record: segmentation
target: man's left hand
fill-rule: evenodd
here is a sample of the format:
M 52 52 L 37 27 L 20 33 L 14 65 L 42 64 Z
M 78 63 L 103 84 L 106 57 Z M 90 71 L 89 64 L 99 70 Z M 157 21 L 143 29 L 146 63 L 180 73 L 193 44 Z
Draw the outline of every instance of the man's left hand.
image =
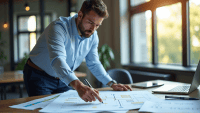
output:
M 110 87 L 112 87 L 114 91 L 128 91 L 128 90 L 132 91 L 131 87 L 129 85 L 119 84 L 114 84 Z

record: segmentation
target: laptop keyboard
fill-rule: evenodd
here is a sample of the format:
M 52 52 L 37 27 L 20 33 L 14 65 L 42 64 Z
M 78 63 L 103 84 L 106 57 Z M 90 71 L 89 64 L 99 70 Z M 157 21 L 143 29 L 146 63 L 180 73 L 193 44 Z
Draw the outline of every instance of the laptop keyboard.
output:
M 188 92 L 190 87 L 191 86 L 177 86 L 169 90 L 171 92 Z

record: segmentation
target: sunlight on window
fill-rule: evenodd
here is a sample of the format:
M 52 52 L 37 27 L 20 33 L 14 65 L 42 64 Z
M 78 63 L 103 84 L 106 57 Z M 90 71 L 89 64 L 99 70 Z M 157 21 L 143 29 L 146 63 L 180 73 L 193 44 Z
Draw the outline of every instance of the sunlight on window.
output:
M 152 32 L 151 27 L 152 29 L 151 20 L 151 16 L 152 14 L 150 10 L 148 10 L 148 11 L 136 14 L 132 17 L 132 25 L 131 25 L 133 29 L 132 30 L 132 37 L 133 41 L 132 43 L 133 47 L 132 51 L 133 53 L 132 62 L 139 63 L 148 63 L 152 62 L 152 42 L 151 38 L 152 36 Z
M 192 37 L 193 41 L 192 42 L 192 46 L 196 47 L 200 47 L 200 44 L 198 39 L 194 34 Z
M 190 3 L 195 3 L 193 4 L 199 5 L 200 4 L 200 0 L 190 0 Z
M 150 20 L 152 16 L 152 12 L 149 10 L 148 9 L 145 13 L 145 16 L 148 21 L 149 18 Z
M 156 13 L 158 18 L 161 19 L 169 18 L 171 14 L 169 9 L 165 7 L 161 7 L 156 9 Z
M 164 61 L 161 63 L 166 63 L 164 64 L 169 63 L 169 56 L 165 55 L 162 60 Z
M 34 16 L 30 16 L 28 20 L 28 31 L 35 31 L 36 29 L 36 17 Z
M 32 50 L 36 43 L 36 33 L 30 33 L 30 52 Z
M 161 7 L 156 9 L 157 23 L 157 29 L 158 55 L 158 61 L 159 63 L 168 64 L 181 64 L 182 60 L 182 28 L 181 30 L 182 22 L 181 7 L 181 3 L 177 3 L 172 5 Z
M 189 12 L 190 10 L 189 14 L 190 18 L 189 16 L 190 20 L 190 49 L 191 47 L 190 54 L 190 60 L 191 64 L 198 64 L 200 57 L 200 30 L 199 26 L 200 28 L 200 23 L 199 19 L 200 15 L 200 0 L 190 0 L 189 3 L 189 8 L 190 6 Z
M 152 0 L 131 0 L 131 6 L 135 6 L 148 2 Z

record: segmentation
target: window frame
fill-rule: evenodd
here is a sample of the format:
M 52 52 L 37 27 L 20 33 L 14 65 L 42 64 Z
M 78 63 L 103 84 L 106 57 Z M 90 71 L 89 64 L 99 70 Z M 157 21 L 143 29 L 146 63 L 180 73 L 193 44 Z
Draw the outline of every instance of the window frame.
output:
M 19 45 L 19 35 L 21 34 L 28 33 L 29 38 L 28 36 L 29 40 L 28 38 L 29 42 L 29 53 L 30 51 L 30 33 L 36 33 L 36 37 L 39 32 L 41 34 L 42 33 L 40 28 L 40 30 L 37 29 L 37 25 L 38 21 L 37 22 L 37 17 L 41 15 L 34 13 L 33 14 L 29 14 L 17 15 L 17 52 L 18 56 L 17 54 L 18 58 L 18 63 L 21 59 L 19 57 L 20 50 Z M 19 31 L 19 18 L 22 17 L 30 17 L 31 16 L 36 16 L 36 30 L 34 31 L 27 31 L 29 30 L 25 31 Z M 50 16 L 50 23 L 52 20 L 52 14 L 50 13 L 45 13 L 44 17 L 45 16 L 47 15 Z
M 144 12 L 148 10 L 150 10 L 152 13 L 152 51 L 152 65 L 158 65 L 158 54 L 157 35 L 157 28 L 156 12 L 156 8 L 169 5 L 175 4 L 180 2 L 182 7 L 182 12 L 181 10 L 182 18 L 182 66 L 184 67 L 195 66 L 190 64 L 190 41 L 189 16 L 189 0 L 152 0 L 148 2 L 143 3 L 135 6 L 131 6 L 131 0 L 128 0 L 129 12 L 129 23 L 131 23 L 131 17 L 136 14 Z M 132 40 L 133 40 L 131 35 L 131 24 L 129 24 L 129 33 L 130 31 L 129 38 L 129 43 L 130 47 L 133 47 Z M 131 50 L 130 48 L 130 51 L 130 63 L 133 64 L 134 64 L 133 60 L 132 59 L 134 56 Z

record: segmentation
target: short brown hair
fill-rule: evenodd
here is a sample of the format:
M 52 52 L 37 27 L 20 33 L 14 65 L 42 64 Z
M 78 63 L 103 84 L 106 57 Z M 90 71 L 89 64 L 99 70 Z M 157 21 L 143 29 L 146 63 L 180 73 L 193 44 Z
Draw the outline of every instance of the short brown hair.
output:
M 81 8 L 80 11 L 82 11 L 83 15 L 84 18 L 85 14 L 87 14 L 92 10 L 96 12 L 99 16 L 104 18 L 108 18 L 109 14 L 108 15 L 107 7 L 102 0 L 85 0 L 83 3 Z

